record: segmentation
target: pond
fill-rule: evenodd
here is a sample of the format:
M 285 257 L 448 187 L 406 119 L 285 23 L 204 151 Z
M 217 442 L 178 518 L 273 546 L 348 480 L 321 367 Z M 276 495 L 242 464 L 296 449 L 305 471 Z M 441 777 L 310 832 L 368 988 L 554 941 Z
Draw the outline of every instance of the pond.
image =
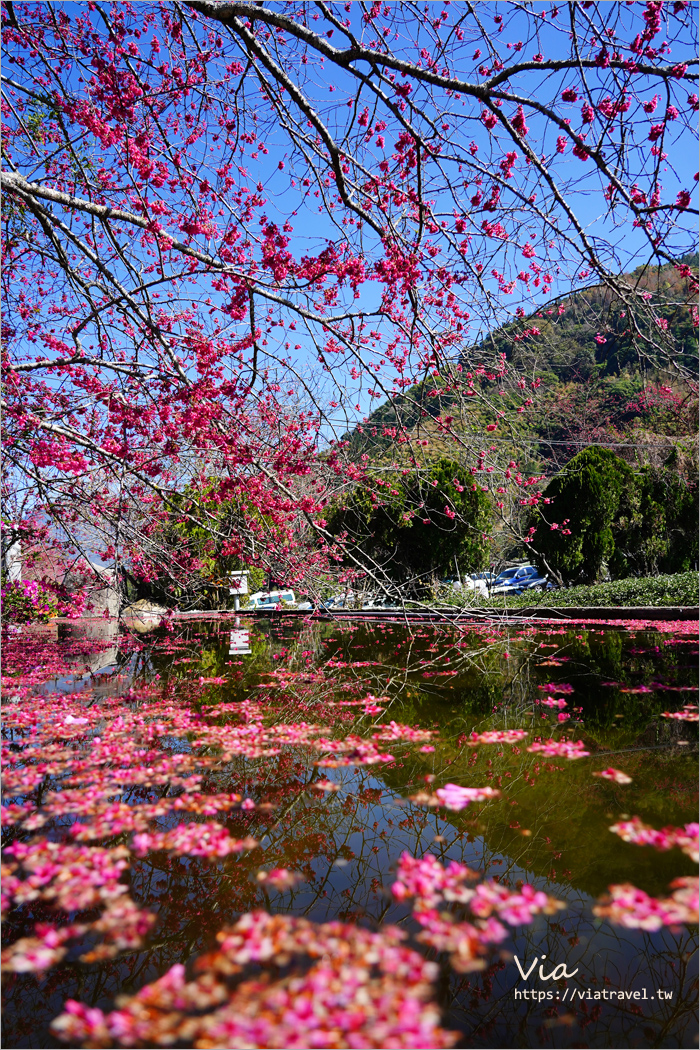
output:
M 104 1046 L 269 1047 L 674 1047 L 695 1045 L 697 999 L 697 623 L 415 625 L 281 618 L 266 620 L 218 618 L 174 622 L 148 635 L 125 633 L 100 645 L 81 624 L 10 638 L 5 647 L 3 866 L 5 1047 Z

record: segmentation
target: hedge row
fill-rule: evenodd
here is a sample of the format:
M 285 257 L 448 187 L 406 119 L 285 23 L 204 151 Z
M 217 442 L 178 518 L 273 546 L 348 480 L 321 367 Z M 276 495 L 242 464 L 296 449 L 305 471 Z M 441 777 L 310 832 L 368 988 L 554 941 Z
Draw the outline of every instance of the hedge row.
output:
M 458 591 L 453 590 L 447 599 L 450 604 L 464 604 L 494 607 L 523 608 L 537 605 L 575 607 L 612 607 L 699 606 L 699 579 L 697 571 L 676 574 L 637 578 L 630 578 L 587 586 L 578 586 L 550 591 L 545 593 L 527 592 L 520 597 L 499 595 L 480 600 L 473 595 L 467 595 L 469 600 L 465 602 Z M 439 597 L 444 598 L 444 591 Z

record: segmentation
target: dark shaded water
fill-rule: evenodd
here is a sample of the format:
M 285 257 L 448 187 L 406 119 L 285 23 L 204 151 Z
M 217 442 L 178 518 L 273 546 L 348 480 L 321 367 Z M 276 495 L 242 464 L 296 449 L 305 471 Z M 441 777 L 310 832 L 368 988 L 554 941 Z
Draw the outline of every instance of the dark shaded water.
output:
M 240 623 L 249 633 L 250 652 L 231 651 L 231 621 L 178 624 L 172 632 L 118 642 L 104 665 L 78 682 L 64 675 L 58 686 L 66 691 L 89 687 L 97 697 L 122 695 L 130 684 L 157 683 L 168 697 L 208 705 L 269 697 L 270 711 L 283 722 L 318 722 L 365 736 L 390 721 L 438 731 L 425 752 L 418 743 L 383 744 L 396 758 L 386 765 L 320 769 L 303 747 L 285 746 L 279 755 L 255 759 L 236 757 L 206 785 L 209 791 L 235 791 L 276 808 L 219 816 L 232 836 L 254 835 L 261 847 L 217 861 L 156 851 L 130 863 L 130 895 L 159 915 L 146 949 L 93 965 L 66 960 L 44 975 L 13 974 L 6 976 L 2 1042 L 7 1048 L 60 1046 L 47 1027 L 69 997 L 110 1010 L 119 992 L 134 992 L 172 966 L 212 947 L 217 931 L 247 910 L 261 907 L 322 922 L 339 918 L 375 927 L 390 921 L 417 930 L 410 908 L 391 897 L 396 862 L 403 852 L 459 861 L 513 888 L 525 881 L 566 902 L 566 909 L 517 929 L 488 955 L 484 970 L 459 975 L 430 948 L 441 966 L 438 993 L 446 1027 L 460 1030 L 459 1047 L 687 1047 L 697 1045 L 697 927 L 679 925 L 652 932 L 618 926 L 593 915 L 592 907 L 609 885 L 629 882 L 654 897 L 667 896 L 672 879 L 697 873 L 697 865 L 677 848 L 662 851 L 622 841 L 609 827 L 634 815 L 656 829 L 697 820 L 697 725 L 661 716 L 697 700 L 697 635 L 610 627 L 490 628 L 462 635 L 452 628 L 407 628 L 399 624 L 339 625 L 283 620 Z M 447 784 L 500 788 L 503 797 L 473 804 L 459 813 L 413 804 L 407 796 Z M 591 756 L 573 761 L 526 751 L 529 740 L 565 735 L 584 742 Z M 27 935 L 49 910 L 39 903 L 15 909 L 5 924 L 5 944 Z M 286 891 L 267 890 L 255 879 L 259 868 L 292 868 L 307 880 Z M 525 743 L 469 747 L 470 733 L 518 728 L 530 731 Z M 545 974 L 564 961 L 572 980 L 522 979 L 513 957 L 525 968 L 546 956 Z M 371 695 L 386 709 L 373 716 L 334 704 Z M 626 786 L 591 775 L 612 765 L 633 779 Z M 340 786 L 336 792 L 307 790 L 320 776 Z M 541 701 L 551 695 L 566 698 L 566 708 L 543 707 Z M 610 992 L 640 992 L 639 999 L 611 1000 Z M 225 677 L 224 684 L 199 683 L 199 678 Z M 233 648 L 245 646 L 245 637 L 237 634 Z M 136 791 L 138 802 L 153 797 Z

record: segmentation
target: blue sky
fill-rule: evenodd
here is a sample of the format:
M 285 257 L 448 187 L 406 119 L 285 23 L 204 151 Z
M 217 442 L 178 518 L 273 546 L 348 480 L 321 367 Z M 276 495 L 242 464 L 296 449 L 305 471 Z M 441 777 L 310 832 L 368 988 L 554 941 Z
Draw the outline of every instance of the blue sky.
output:
M 485 215 L 470 203 L 476 188 L 472 171 L 467 188 L 457 160 L 448 160 L 431 196 L 435 215 L 451 224 L 460 211 L 473 219 L 474 260 L 483 259 L 483 282 L 466 284 L 464 306 L 473 317 L 462 341 L 473 342 L 522 306 L 527 312 L 570 289 L 595 282 L 595 275 L 581 276 L 580 260 L 568 256 L 562 239 L 542 237 L 542 222 L 523 209 L 512 214 L 508 244 L 483 237 L 478 228 Z M 264 128 L 264 107 L 251 96 L 253 106 L 243 130 L 251 129 L 250 115 L 256 112 L 263 149 L 252 142 L 245 157 L 236 156 L 238 189 L 245 184 L 253 195 L 260 184 L 266 203 L 263 210 L 270 222 L 291 224 L 289 249 L 295 258 L 316 254 L 350 232 L 349 242 L 369 260 L 378 258 L 376 235 L 365 229 L 361 239 L 346 226 L 334 224 L 317 201 L 318 186 L 311 184 L 305 197 L 300 193 L 303 170 L 276 118 Z M 648 242 L 620 208 L 609 213 L 595 167 L 571 155 L 570 145 L 560 158 L 555 153 L 556 128 L 526 105 L 529 145 L 547 157 L 557 184 L 566 193 L 581 224 L 612 271 L 625 272 L 649 259 Z M 375 122 L 387 113 L 372 113 L 373 97 L 366 89 L 347 107 L 357 84 L 348 75 L 314 61 L 302 67 L 302 47 L 283 52 L 294 75 L 304 76 L 307 93 L 330 129 L 338 136 L 367 104 L 375 131 L 370 141 L 361 143 L 361 157 L 371 164 L 391 157 L 399 126 L 390 122 L 381 145 Z M 533 10 L 548 16 L 536 22 L 515 4 L 479 4 L 478 14 L 496 54 L 505 62 L 568 53 L 570 46 L 566 9 L 553 21 L 551 4 L 534 4 Z M 467 154 L 472 141 L 485 170 L 498 167 L 508 142 L 491 135 L 480 120 L 481 105 L 471 98 L 447 97 L 443 91 L 435 97 L 441 108 L 440 122 L 449 125 L 450 152 Z M 669 158 L 659 162 L 664 202 L 672 202 L 681 188 L 693 191 L 697 202 L 695 117 L 689 130 L 681 119 L 668 124 L 664 148 Z M 628 79 L 632 108 L 624 116 L 626 140 L 639 145 L 630 152 L 638 171 L 641 188 L 647 188 L 652 164 L 647 137 L 650 123 L 662 115 L 667 101 L 661 99 L 656 117 L 647 117 L 638 107 L 659 91 L 648 77 L 636 75 Z M 561 92 L 575 80 L 570 73 L 526 70 L 503 87 L 546 105 L 556 99 L 555 112 L 578 128 L 582 101 L 564 103 Z M 510 279 L 525 263 L 520 248 L 534 232 L 538 259 L 553 278 L 549 292 L 525 295 L 525 284 L 516 282 L 513 292 L 488 303 L 483 292 L 497 292 L 497 281 L 489 275 L 494 267 Z M 293 333 L 282 310 L 274 319 L 284 322 L 268 335 L 268 349 L 293 358 L 294 369 L 311 382 L 318 377 L 316 352 L 300 321 Z M 326 401 L 339 401 L 339 430 L 375 405 L 365 384 L 353 381 L 349 364 L 323 379 L 332 381 L 322 394 Z M 452 55 L 454 71 L 474 83 L 484 77 L 479 71 L 487 46 L 476 29 L 463 22 L 464 40 L 457 45 L 453 32 L 441 31 L 455 45 Z M 225 302 L 206 277 L 200 277 L 178 297 L 194 304 L 202 318 Z M 668 62 L 694 51 L 694 27 L 681 30 L 668 4 L 663 12 L 668 21 L 655 44 L 676 36 Z M 633 17 L 638 18 L 643 5 L 597 4 L 624 44 L 630 41 Z M 679 255 L 697 246 L 696 218 L 688 213 L 668 245 Z M 365 281 L 358 301 L 343 293 L 340 301 L 370 314 L 377 306 L 383 288 L 377 281 Z M 410 14 L 396 25 L 395 53 L 415 53 L 417 20 Z M 465 15 L 463 5 L 430 3 L 421 7 L 437 20 L 446 10 L 448 27 Z M 217 164 L 225 152 L 203 140 L 192 148 L 191 164 L 199 174 L 212 149 Z M 221 69 L 238 53 L 224 32 L 221 46 L 212 59 L 212 69 Z M 362 24 L 359 4 L 350 7 L 351 31 L 369 43 L 376 30 Z M 579 4 L 577 15 L 582 45 L 593 55 L 599 46 L 586 43 L 584 31 L 587 15 Z M 591 71 L 587 75 L 591 99 L 597 104 L 605 95 Z M 418 41 L 431 54 L 433 30 L 425 26 Z M 514 185 L 535 182 L 520 161 Z M 686 87 L 674 82 L 683 116 L 687 115 Z M 88 14 L 85 5 L 62 5 L 69 16 Z M 86 137 L 81 145 L 92 157 L 104 151 Z M 246 325 L 236 321 L 226 328 L 232 338 L 240 337 Z M 107 31 L 97 12 L 88 17 L 101 35 Z M 538 186 L 538 206 L 546 212 L 552 204 Z M 146 54 L 151 31 L 139 40 L 140 55 Z M 373 320 L 372 327 L 388 339 L 387 325 Z M 505 101 L 502 109 L 511 120 L 516 104 Z M 256 216 L 248 232 L 252 240 L 260 234 Z M 211 24 L 205 21 L 196 32 L 201 41 Z M 342 47 L 341 33 L 336 29 L 331 43 Z M 77 88 L 78 69 L 73 71 L 67 82 Z M 139 18 L 154 6 L 136 5 Z M 416 87 L 414 99 L 426 99 L 424 90 Z M 272 10 L 286 11 L 286 4 L 271 3 Z M 342 17 L 344 4 L 333 4 L 332 9 Z M 345 392 L 331 393 L 334 379 Z M 132 240 L 128 248 L 136 257 L 139 251 Z M 101 159 L 110 166 L 108 150 Z M 507 185 L 502 198 L 510 201 Z M 425 121 L 414 121 L 424 131 Z M 200 241 L 201 248 L 216 248 Z

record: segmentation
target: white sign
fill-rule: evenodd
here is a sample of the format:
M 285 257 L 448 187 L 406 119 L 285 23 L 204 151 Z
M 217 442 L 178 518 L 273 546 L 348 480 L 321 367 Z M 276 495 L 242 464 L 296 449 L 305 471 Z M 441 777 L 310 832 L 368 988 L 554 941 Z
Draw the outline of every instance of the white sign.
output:
M 246 629 L 237 629 L 230 632 L 230 642 L 229 655 L 241 655 L 250 654 L 252 651 L 250 647 L 250 631 Z
M 248 594 L 248 570 L 233 572 L 229 574 L 230 584 L 229 593 L 232 595 L 239 595 Z

